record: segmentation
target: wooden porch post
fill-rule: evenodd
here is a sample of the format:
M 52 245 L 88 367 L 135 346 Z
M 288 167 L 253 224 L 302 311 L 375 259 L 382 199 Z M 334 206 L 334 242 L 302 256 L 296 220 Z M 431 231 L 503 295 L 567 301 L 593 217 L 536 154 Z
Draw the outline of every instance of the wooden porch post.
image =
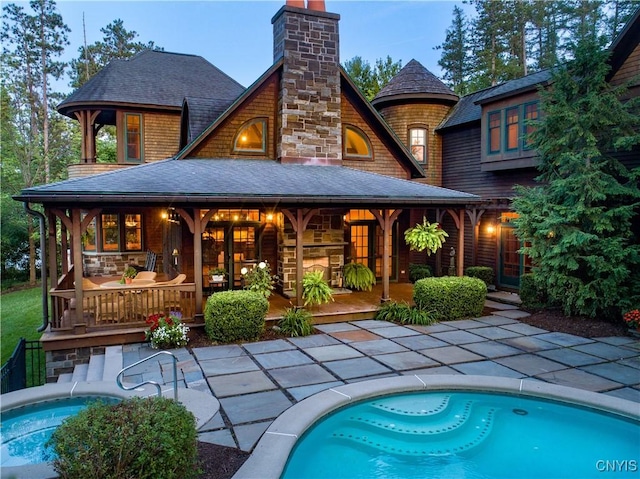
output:
M 309 210 L 298 208 L 295 212 L 295 217 L 291 210 L 285 209 L 282 210 L 283 214 L 289 219 L 296 234 L 296 307 L 303 307 L 302 292 L 303 262 L 304 248 L 304 232 L 310 220 L 318 211 L 318 209 L 313 209 Z
M 472 247 L 471 258 L 472 266 L 476 266 L 477 262 L 478 243 L 479 231 L 480 220 L 485 211 L 484 209 L 473 208 L 473 210 L 466 210 L 467 215 L 469 216 L 472 228 Z
M 75 311 L 76 316 L 75 320 L 75 324 L 84 324 L 83 291 L 83 273 L 81 236 L 82 234 L 80 209 L 75 208 L 71 210 L 72 228 L 72 252 L 74 276 L 76 306 Z
M 55 215 L 50 211 L 47 211 L 48 233 L 48 241 L 49 259 L 48 271 L 50 282 L 50 288 L 54 288 L 58 285 L 57 250 L 57 240 L 56 236 L 57 226 L 57 220 Z M 62 250 L 61 253 L 61 260 L 64 265 L 65 260 L 66 251 Z M 53 311 L 52 307 L 49 312 Z M 66 244 L 65 240 L 64 244 Z
M 74 113 L 79 122 L 82 133 L 81 140 L 81 163 L 96 163 L 96 148 L 95 139 L 98 129 L 94 128 L 95 120 L 100 113 L 100 110 L 93 111 L 87 110 Z
M 375 210 L 370 210 L 372 214 L 376 217 L 381 227 L 383 234 L 383 250 L 382 273 L 383 289 L 381 302 L 386 302 L 390 300 L 389 273 L 389 257 L 391 253 L 391 241 L 392 227 L 395 222 L 402 211 L 399 209 L 395 210 L 383 209 L 382 212 Z
M 464 272 L 464 225 L 465 209 L 455 210 L 449 209 L 447 211 L 453 219 L 458 230 L 458 237 L 456 257 L 456 276 L 463 276 Z
M 194 245 L 194 280 L 196 292 L 196 314 L 201 314 L 203 311 L 203 297 L 202 256 L 202 237 L 203 225 L 199 208 L 195 208 L 194 211 L 193 223 Z
M 435 276 L 437 277 L 441 276 L 442 272 L 442 248 L 437 250 L 435 260 L 436 267 Z M 447 212 L 438 208 L 436 211 L 436 222 L 440 224 L 442 223 L 444 215 Z

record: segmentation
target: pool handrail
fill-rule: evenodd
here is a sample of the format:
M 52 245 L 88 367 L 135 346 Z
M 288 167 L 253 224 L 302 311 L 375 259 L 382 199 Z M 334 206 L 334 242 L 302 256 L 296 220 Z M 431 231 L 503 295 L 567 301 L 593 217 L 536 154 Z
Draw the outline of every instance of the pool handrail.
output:
M 162 354 L 165 354 L 171 356 L 173 364 L 173 378 L 174 400 L 178 401 L 177 367 L 177 357 L 172 353 L 168 351 L 160 351 L 150 356 L 149 356 L 121 369 L 116 378 L 117 385 L 122 389 L 128 391 L 133 390 L 145 385 L 152 385 L 156 387 L 158 391 L 158 397 L 162 397 L 162 391 L 161 386 L 157 381 L 150 380 L 142 382 L 133 386 L 126 386 L 122 383 L 122 379 L 124 372 L 132 368 L 156 357 Z

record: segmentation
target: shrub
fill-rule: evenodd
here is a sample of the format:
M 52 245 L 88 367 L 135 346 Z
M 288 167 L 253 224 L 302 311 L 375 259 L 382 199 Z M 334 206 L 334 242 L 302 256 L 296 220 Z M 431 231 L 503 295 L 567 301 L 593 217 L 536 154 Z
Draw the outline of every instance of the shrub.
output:
M 54 432 L 49 442 L 57 456 L 53 463 L 54 468 L 61 478 L 77 478 L 90 479 L 123 478 L 153 479 L 161 477 L 167 479 L 197 478 L 197 435 L 195 418 L 183 405 L 167 398 L 130 398 L 117 404 L 93 403 L 76 415 L 67 419 Z
M 275 287 L 274 284 L 277 280 L 277 276 L 271 274 L 270 264 L 266 261 L 262 261 L 251 268 L 244 276 L 244 289 L 262 294 L 265 298 L 269 298 L 272 292 Z
M 472 277 L 480 279 L 488 286 L 493 284 L 494 277 L 494 273 L 492 267 L 480 266 L 474 266 L 466 268 L 465 273 L 466 276 Z
M 332 301 L 333 301 L 333 291 L 324 278 L 324 273 L 321 271 L 311 271 L 304 274 L 302 282 L 303 291 L 301 296 L 304 300 L 304 306 L 311 305 L 318 305 Z
M 265 324 L 265 319 L 269 306 L 268 300 L 263 294 L 251 291 L 236 290 L 213 293 L 208 299 L 205 308 L 205 332 L 210 339 L 223 343 L 254 340 L 260 336 L 264 330 Z
M 534 273 L 526 273 L 520 276 L 520 283 L 519 294 L 523 308 L 536 309 L 543 308 L 547 303 L 543 289 L 538 285 Z
M 430 266 L 425 264 L 417 264 L 409 263 L 409 280 L 413 283 L 421 279 L 433 276 L 432 270 Z
M 350 262 L 352 263 L 345 264 L 343 268 L 344 280 L 344 286 L 348 288 L 361 291 L 365 290 L 372 291 L 372 286 L 376 284 L 375 274 L 368 267 L 361 263 Z
M 436 321 L 434 315 L 430 312 L 422 310 L 416 307 L 412 307 L 407 302 L 398 303 L 393 300 L 382 305 L 376 313 L 375 319 L 403 324 L 426 325 L 432 324 Z
M 312 334 L 313 330 L 312 322 L 313 318 L 312 314 L 303 308 L 287 308 L 282 318 L 278 323 L 278 327 L 282 333 L 291 337 L 306 336 Z
M 486 284 L 478 278 L 448 276 L 439 278 L 427 278 L 417 281 L 414 288 L 413 300 L 420 309 L 432 312 L 437 320 L 454 320 L 469 317 L 476 317 L 482 314 L 487 291 Z

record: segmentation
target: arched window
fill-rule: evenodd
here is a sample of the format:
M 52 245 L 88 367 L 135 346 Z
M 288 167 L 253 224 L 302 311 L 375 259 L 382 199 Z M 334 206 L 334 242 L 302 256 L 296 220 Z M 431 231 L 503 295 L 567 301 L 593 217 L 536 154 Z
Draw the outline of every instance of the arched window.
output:
M 343 139 L 344 157 L 361 158 L 372 158 L 372 150 L 368 138 L 361 130 L 351 126 L 345 126 Z
M 241 126 L 234 140 L 233 152 L 239 152 L 262 153 L 266 151 L 266 133 L 267 128 L 266 119 L 254 119 L 248 121 Z

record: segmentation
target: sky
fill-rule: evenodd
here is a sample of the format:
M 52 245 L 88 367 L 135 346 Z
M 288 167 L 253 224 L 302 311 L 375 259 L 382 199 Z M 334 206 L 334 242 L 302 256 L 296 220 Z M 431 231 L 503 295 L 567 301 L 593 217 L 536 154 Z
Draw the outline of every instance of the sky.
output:
M 146 42 L 150 41 L 170 52 L 200 55 L 247 88 L 273 64 L 273 33 L 271 19 L 286 2 L 269 0 L 253 1 L 244 0 L 168 1 L 93 1 L 57 0 L 57 8 L 71 32 L 68 36 L 70 43 L 61 59 L 68 61 L 78 56 L 78 48 L 83 45 L 83 14 L 87 45 L 102 40 L 104 35 L 100 30 L 116 19 L 121 19 L 126 30 L 138 32 L 137 41 Z M 340 59 L 342 63 L 358 55 L 373 65 L 376 59 L 390 57 L 395 61 L 401 60 L 403 66 L 414 58 L 439 78 L 443 74 L 437 63 L 441 52 L 433 49 L 444 41 L 447 28 L 451 26 L 453 8 L 457 4 L 467 12 L 472 12 L 471 7 L 451 0 L 416 0 L 408 1 L 388 0 L 366 1 L 340 0 L 325 0 L 327 12 L 340 14 Z M 70 92 L 67 80 L 56 85 L 56 90 L 66 93 Z

